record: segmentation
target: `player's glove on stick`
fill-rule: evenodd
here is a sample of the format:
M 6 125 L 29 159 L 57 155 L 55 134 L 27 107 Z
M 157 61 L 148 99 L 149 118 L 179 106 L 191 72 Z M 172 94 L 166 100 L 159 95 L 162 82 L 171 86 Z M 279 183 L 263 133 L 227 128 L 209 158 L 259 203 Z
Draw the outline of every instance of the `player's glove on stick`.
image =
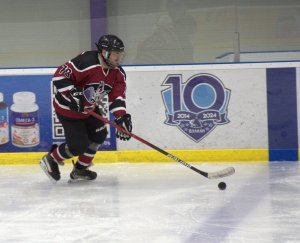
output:
M 132 132 L 132 127 L 131 116 L 130 114 L 126 114 L 122 116 L 115 119 L 115 122 L 116 124 L 129 132 Z M 131 136 L 118 130 L 117 130 L 116 134 L 117 138 L 118 138 L 125 141 L 125 140 L 129 140 L 131 137 Z
M 83 92 L 80 90 L 76 88 L 74 88 L 69 91 L 69 96 L 71 103 L 70 101 L 69 108 L 72 110 L 78 112 L 83 112 L 84 110 L 84 99 Z

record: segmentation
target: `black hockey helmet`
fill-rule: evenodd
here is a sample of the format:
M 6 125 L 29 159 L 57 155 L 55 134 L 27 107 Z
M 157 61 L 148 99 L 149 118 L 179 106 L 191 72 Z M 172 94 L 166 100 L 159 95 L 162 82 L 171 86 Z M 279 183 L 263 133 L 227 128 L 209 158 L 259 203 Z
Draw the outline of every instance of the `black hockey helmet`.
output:
M 100 52 L 103 50 L 105 50 L 109 52 L 113 51 L 117 51 L 120 52 L 124 51 L 125 46 L 124 45 L 122 40 L 116 36 L 114 35 L 104 35 L 100 37 L 100 38 L 96 44 L 97 47 L 99 52 Z
M 121 52 L 123 52 L 125 47 L 124 46 L 123 42 L 121 39 L 114 35 L 102 35 L 96 44 L 99 53 L 103 58 L 106 64 L 110 67 L 114 67 L 114 66 L 109 60 L 110 56 L 112 51 Z M 105 56 L 102 55 L 102 50 L 106 50 L 106 52 Z

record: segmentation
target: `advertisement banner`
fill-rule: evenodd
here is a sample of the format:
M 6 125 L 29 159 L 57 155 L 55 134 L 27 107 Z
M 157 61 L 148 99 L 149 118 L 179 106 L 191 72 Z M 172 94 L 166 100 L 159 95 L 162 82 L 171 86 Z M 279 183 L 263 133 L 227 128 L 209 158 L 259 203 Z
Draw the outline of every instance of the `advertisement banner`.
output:
M 30 75 L 30 69 L 25 69 L 26 75 L 7 75 L 0 76 L 0 152 L 37 152 L 48 151 L 53 143 L 60 143 L 64 141 L 64 134 L 63 129 L 52 108 L 52 99 L 53 89 L 51 85 L 52 74 L 38 75 Z M 116 150 L 116 140 L 114 128 L 109 128 L 109 133 L 107 139 L 98 150 Z
M 229 68 L 221 68 L 215 65 L 213 69 L 204 65 L 184 66 L 171 67 L 167 66 L 155 67 L 155 71 L 148 71 L 146 67 L 125 70 L 127 74 L 127 97 L 128 111 L 132 116 L 134 132 L 138 135 L 163 148 L 183 150 L 218 149 L 255 149 L 259 148 L 266 149 L 268 145 L 268 133 L 266 79 L 266 68 L 260 68 Z M 133 141 L 131 143 L 119 143 L 120 150 L 140 149 L 145 150 L 149 148 L 140 143 Z

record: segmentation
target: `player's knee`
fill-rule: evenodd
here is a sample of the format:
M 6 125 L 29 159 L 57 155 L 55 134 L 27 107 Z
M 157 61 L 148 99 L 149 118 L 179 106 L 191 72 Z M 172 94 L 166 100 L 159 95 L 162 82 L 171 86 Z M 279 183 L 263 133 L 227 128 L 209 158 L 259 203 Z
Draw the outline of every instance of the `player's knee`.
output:
M 68 145 L 69 151 L 70 151 L 72 155 L 77 156 L 83 154 L 87 149 L 89 145 L 89 142 L 88 141 L 84 142 L 85 141 L 79 141 L 75 143 L 73 143 Z

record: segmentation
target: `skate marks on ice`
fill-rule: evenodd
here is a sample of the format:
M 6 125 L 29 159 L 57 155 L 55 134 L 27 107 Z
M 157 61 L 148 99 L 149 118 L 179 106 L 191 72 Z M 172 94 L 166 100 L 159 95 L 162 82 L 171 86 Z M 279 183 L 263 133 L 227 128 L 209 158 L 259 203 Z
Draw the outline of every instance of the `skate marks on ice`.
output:
M 38 166 L 2 166 L 0 172 L 0 217 L 0 242 L 122 242 L 143 242 L 166 243 L 209 242 L 275 242 L 279 238 L 283 242 L 297 242 L 300 238 L 299 232 L 300 204 L 299 187 L 300 183 L 298 167 L 294 164 L 288 163 L 271 166 L 267 163 L 246 163 L 194 164 L 208 171 L 214 171 L 229 166 L 233 166 L 237 169 L 235 174 L 221 181 L 227 182 L 227 189 L 221 192 L 217 186 L 220 180 L 209 180 L 187 170 L 181 166 L 173 164 L 119 164 L 97 165 L 93 168 L 97 172 L 99 177 L 94 181 L 81 182 L 68 184 L 69 174 L 72 168 L 67 165 L 61 168 L 62 178 L 59 182 L 53 185 Z
M 0 192 L 2 196 L 0 199 L 0 242 L 73 242 L 78 240 L 80 242 L 96 242 L 99 237 L 99 221 L 101 221 L 102 229 L 109 229 L 112 220 L 119 217 L 119 188 L 118 178 L 111 175 L 103 176 L 103 181 L 99 180 L 93 183 L 85 184 L 79 183 L 75 185 L 71 185 L 67 184 L 68 173 L 62 173 L 63 179 L 54 185 L 49 182 L 49 180 L 39 166 L 15 166 L 9 167 L 1 167 Z
M 299 233 L 300 225 L 300 187 L 299 164 L 298 162 L 279 162 L 271 164 L 270 168 L 270 199 L 271 209 L 270 213 L 272 216 L 273 225 L 278 229 L 277 232 L 274 228 L 273 238 L 273 242 L 300 242 L 300 231 Z
M 197 206 L 191 214 L 193 219 L 200 224 L 189 237 L 185 239 L 184 243 L 213 242 L 296 242 L 300 241 L 300 235 L 299 231 L 300 223 L 300 191 L 299 164 L 287 162 L 274 162 L 265 166 L 261 164 L 255 164 L 247 169 L 242 168 L 235 178 L 234 183 L 231 187 L 236 187 L 236 193 L 228 198 L 225 190 L 223 198 L 219 199 L 222 203 L 219 208 L 203 220 L 207 208 Z M 208 199 L 213 202 L 214 198 Z

